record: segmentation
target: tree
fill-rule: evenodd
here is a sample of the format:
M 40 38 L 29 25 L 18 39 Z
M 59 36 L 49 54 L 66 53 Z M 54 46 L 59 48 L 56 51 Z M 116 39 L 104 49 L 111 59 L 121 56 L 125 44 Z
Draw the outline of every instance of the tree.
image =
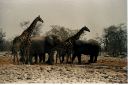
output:
M 37 24 L 32 34 L 33 35 L 31 36 L 40 35 L 41 31 L 42 24 L 41 23 L 37 23 Z M 24 21 L 20 23 L 21 28 L 24 30 L 28 28 L 30 24 L 30 21 Z
M 123 53 L 126 52 L 127 52 L 127 35 L 126 26 L 123 24 L 121 24 L 117 26 L 114 25 L 104 29 L 104 33 L 103 38 L 105 50 L 108 54 L 114 56 L 118 56 Z
M 63 42 L 65 40 L 76 33 L 78 30 L 71 30 L 68 28 L 62 27 L 64 26 L 55 25 L 51 25 L 52 29 L 45 34 L 48 35 L 55 35 L 60 36 L 60 37 L 62 40 Z
M 3 51 L 4 47 L 4 37 L 6 36 L 5 33 L 5 31 L 4 33 L 1 27 L 0 29 L 0 51 Z

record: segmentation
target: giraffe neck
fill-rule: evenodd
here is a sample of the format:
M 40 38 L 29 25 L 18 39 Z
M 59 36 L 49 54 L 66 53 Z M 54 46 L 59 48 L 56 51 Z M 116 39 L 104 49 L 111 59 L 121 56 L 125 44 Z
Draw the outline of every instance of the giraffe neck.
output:
M 24 40 L 30 37 L 31 36 L 34 29 L 38 21 L 39 20 L 35 19 L 28 28 L 24 31 L 23 32 L 20 36 L 21 40 Z
M 67 39 L 66 41 L 74 41 L 79 39 L 81 35 L 84 31 L 82 28 L 80 31 L 73 36 Z
M 28 31 L 33 31 L 33 30 L 35 27 L 38 21 L 39 20 L 35 19 L 28 28 Z
M 84 30 L 82 28 L 78 33 L 73 36 L 74 39 L 76 40 L 80 38 L 81 34 L 83 34 Z

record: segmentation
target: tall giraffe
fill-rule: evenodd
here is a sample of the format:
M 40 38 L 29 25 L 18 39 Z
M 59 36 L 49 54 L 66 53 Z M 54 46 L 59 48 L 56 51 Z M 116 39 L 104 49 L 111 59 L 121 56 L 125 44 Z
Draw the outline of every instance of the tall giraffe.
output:
M 75 35 L 70 37 L 61 43 L 51 50 L 51 54 L 49 58 L 51 57 L 51 60 L 50 58 L 48 62 L 52 63 L 52 60 L 54 60 L 53 57 L 54 52 L 53 51 L 57 50 L 59 54 L 61 52 L 62 52 L 63 49 L 67 54 L 70 53 L 71 53 L 71 50 L 72 52 L 74 45 L 76 39 L 77 41 L 80 37 L 82 33 L 83 34 L 84 31 L 86 31 L 90 32 L 90 30 L 85 26 L 81 28 Z M 67 61 L 68 63 L 68 59 L 67 57 Z M 62 50 L 61 51 L 61 49 L 62 49 Z M 68 55 L 68 57 L 69 57 L 69 56 Z
M 72 44 L 76 41 L 74 40 L 78 40 L 80 38 L 81 34 L 83 34 L 84 31 L 86 31 L 90 32 L 90 30 L 85 26 L 81 28 L 75 35 L 70 37 L 66 40 L 63 42 L 63 45 L 69 48 L 70 47 L 72 47 Z
M 14 61 L 15 63 L 15 59 L 16 57 L 18 64 L 19 62 L 18 55 L 18 51 L 19 52 L 21 48 L 23 48 L 23 46 L 27 46 L 24 48 L 24 50 L 28 50 L 28 48 L 30 45 L 30 38 L 33 32 L 33 30 L 34 30 L 37 23 L 39 21 L 43 23 L 44 21 L 39 17 L 41 16 L 39 16 L 35 18 L 31 24 L 27 29 L 23 31 L 21 35 L 14 38 L 13 43 L 12 49 L 12 53 L 14 56 L 13 62 Z M 23 51 L 25 52 L 27 51 Z
M 70 56 L 71 59 L 71 54 L 73 50 L 75 41 L 79 39 L 82 33 L 83 35 L 84 31 L 86 31 L 90 32 L 90 30 L 85 26 L 81 28 L 74 36 L 70 37 L 66 40 L 64 41 L 62 47 L 63 45 L 63 50 L 64 48 L 67 54 L 67 63 Z

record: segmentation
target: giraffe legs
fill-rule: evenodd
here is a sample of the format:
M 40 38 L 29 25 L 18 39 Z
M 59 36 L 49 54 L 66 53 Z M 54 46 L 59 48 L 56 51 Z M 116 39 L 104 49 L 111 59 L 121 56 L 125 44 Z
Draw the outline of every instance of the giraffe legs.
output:
M 30 39 L 25 40 L 27 41 L 22 42 L 20 49 L 22 50 L 20 50 L 21 54 L 21 58 L 23 58 L 23 59 L 22 63 L 25 64 L 29 64 L 30 63 L 29 60 L 29 53 L 30 49 L 31 41 Z
M 13 64 L 15 64 L 15 54 L 13 54 Z
M 18 65 L 19 63 L 19 61 L 18 54 L 16 55 L 17 63 Z
M 24 54 L 25 60 L 25 64 L 29 64 L 29 46 L 28 46 L 23 50 L 25 51 Z
M 29 56 L 27 53 L 26 56 L 25 64 L 28 64 L 30 62 L 28 60 L 30 59 L 28 58 Z
M 14 56 L 13 60 L 13 64 L 17 64 L 15 63 L 19 64 L 19 62 L 18 53 L 16 53 L 12 56 Z

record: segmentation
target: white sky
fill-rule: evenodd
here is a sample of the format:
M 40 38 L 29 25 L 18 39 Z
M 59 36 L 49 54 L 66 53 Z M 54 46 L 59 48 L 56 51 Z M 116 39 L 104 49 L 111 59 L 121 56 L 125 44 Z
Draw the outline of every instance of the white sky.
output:
M 74 29 L 80 29 L 85 25 L 92 31 L 89 33 L 85 33 L 87 34 L 86 37 L 89 38 L 94 38 L 97 32 L 100 36 L 102 34 L 103 28 L 107 27 L 111 25 L 117 25 L 121 23 L 126 23 L 127 17 L 127 5 L 126 0 L 0 0 L 0 28 L 3 28 L 3 31 L 5 31 L 7 36 L 5 37 L 8 39 L 20 34 L 23 31 L 20 26 L 20 22 L 26 21 L 28 20 L 32 22 L 34 18 L 40 15 L 44 21 L 44 23 L 42 29 L 43 33 L 51 29 L 50 25 L 58 25 L 63 26 L 67 28 Z

